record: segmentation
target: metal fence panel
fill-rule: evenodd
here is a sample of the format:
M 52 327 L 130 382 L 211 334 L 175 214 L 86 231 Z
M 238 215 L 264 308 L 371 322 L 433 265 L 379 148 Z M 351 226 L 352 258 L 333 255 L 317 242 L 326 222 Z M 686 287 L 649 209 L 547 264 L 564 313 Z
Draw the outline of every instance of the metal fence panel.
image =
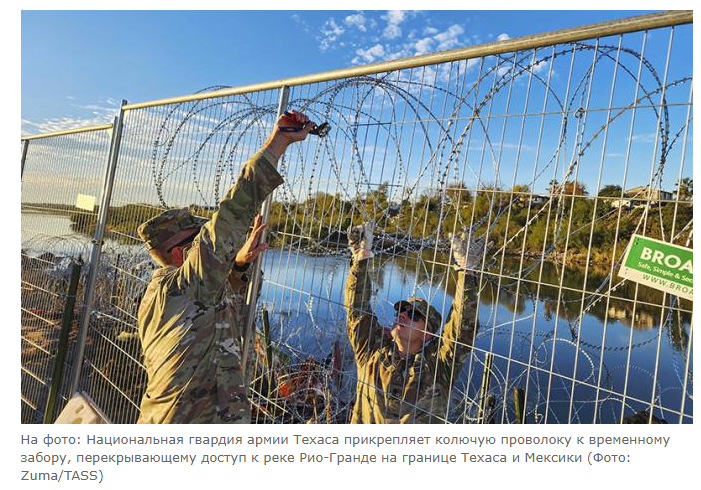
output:
M 196 214 L 210 216 L 221 197 L 233 183 L 239 172 L 241 164 L 264 142 L 276 118 L 277 106 L 277 90 L 258 93 L 134 110 L 126 113 L 112 197 L 110 205 L 102 257 L 96 286 L 95 303 L 89 325 L 85 356 L 85 369 L 81 381 L 81 389 L 90 395 L 114 423 L 135 422 L 146 381 L 136 323 L 138 306 L 153 269 L 153 265 L 136 231 L 139 224 L 158 214 L 166 207 L 192 206 Z
M 525 419 L 530 423 L 608 423 L 633 420 L 691 422 L 691 303 L 621 279 L 616 275 L 629 238 L 634 232 L 689 246 L 692 230 L 690 140 L 691 72 L 682 61 L 690 46 L 674 41 L 675 30 L 690 35 L 680 27 L 555 46 L 293 88 L 289 107 L 309 112 L 316 120 L 330 120 L 336 129 L 328 139 L 298 146 L 287 156 L 283 169 L 286 182 L 276 196 L 270 227 L 277 235 L 276 247 L 265 256 L 266 283 L 261 297 L 271 315 L 271 335 L 281 350 L 278 378 L 305 378 L 298 392 L 263 396 L 265 406 L 297 407 L 290 420 L 342 421 L 353 401 L 354 367 L 345 336 L 343 285 L 348 270 L 345 231 L 348 225 L 374 220 L 380 258 L 375 258 L 373 308 L 385 325 L 392 325 L 394 301 L 416 295 L 426 298 L 447 318 L 455 285 L 449 272 L 448 235 L 462 230 L 495 243 L 475 273 L 480 299 L 479 328 L 472 353 L 463 366 L 455 366 L 453 403 L 442 416 L 446 422 L 483 422 L 484 397 L 493 401 L 486 420 L 512 424 L 516 419 L 514 389 L 524 390 Z M 339 354 L 333 345 L 341 345 L 340 374 L 327 367 Z M 479 393 L 485 376 L 492 379 L 487 393 Z M 486 368 L 486 356 L 494 357 L 491 367 Z
M 472 355 L 457 378 L 454 411 L 445 414 L 447 420 L 476 421 L 480 380 L 485 376 L 484 355 L 493 354 L 491 397 L 500 401 L 494 416 L 498 422 L 513 422 L 512 388 L 525 388 L 526 419 L 539 422 L 613 422 L 647 409 L 661 419 L 682 420 L 681 406 L 691 398 L 684 392 L 691 306 L 616 279 L 616 269 L 631 230 L 688 244 L 689 230 L 679 233 L 691 218 L 691 201 L 671 198 L 662 203 L 639 188 L 672 189 L 678 179 L 692 176 L 683 154 L 689 147 L 690 72 L 669 80 L 666 65 L 682 57 L 675 54 L 671 30 L 654 32 L 663 54 L 654 63 L 640 51 L 654 52 L 646 34 L 584 42 L 344 81 L 330 87 L 296 89 L 291 104 L 305 108 L 311 98 L 311 111 L 332 117 L 340 129 L 319 160 L 328 165 L 315 167 L 317 153 L 290 159 L 286 180 L 294 186 L 279 213 L 288 238 L 279 257 L 269 253 L 267 260 L 279 272 L 291 267 L 278 280 L 273 272 L 269 291 L 277 295 L 273 301 L 290 317 L 303 316 L 302 322 L 279 321 L 287 328 L 305 330 L 311 325 L 325 333 L 335 328 L 342 339 L 343 309 L 336 308 L 336 318 L 323 320 L 324 303 L 341 305 L 341 290 L 328 287 L 344 281 L 345 260 L 324 264 L 312 256 L 328 253 L 328 236 L 340 238 L 346 224 L 374 219 L 391 250 L 384 259 L 402 264 L 400 271 L 386 265 L 376 269 L 376 310 L 384 311 L 384 322 L 391 325 L 393 301 L 419 293 L 437 306 L 445 318 L 450 306 L 446 235 L 463 229 L 496 242 L 478 273 L 481 306 L 478 321 L 481 326 Z M 600 193 L 610 183 L 637 190 L 618 206 L 611 204 L 622 195 L 605 198 Z M 660 339 L 676 337 L 678 345 L 668 351 Z M 318 226 L 337 209 L 331 230 Z M 643 171 L 628 172 L 634 157 Z M 421 241 L 412 255 L 410 238 Z M 405 241 L 397 254 L 397 234 Z M 613 328 L 624 341 L 611 340 Z M 654 382 L 659 376 L 667 380 L 662 387 Z M 335 172 L 326 182 L 322 171 Z M 632 202 L 632 212 L 622 212 Z M 620 230 L 624 218 L 628 231 Z
M 72 260 L 88 260 L 91 244 L 90 228 L 95 220 L 97 210 L 77 209 L 76 204 L 80 194 L 84 209 L 92 202 L 99 202 L 110 139 L 109 128 L 93 130 L 27 140 L 23 142 L 21 218 L 22 222 L 21 241 L 22 320 L 21 331 L 22 422 L 40 422 L 43 418 L 56 352 L 61 320 Z M 54 415 L 62 409 L 68 395 L 68 384 L 74 356 L 73 351 L 82 302 L 83 284 L 81 280 L 65 370 Z

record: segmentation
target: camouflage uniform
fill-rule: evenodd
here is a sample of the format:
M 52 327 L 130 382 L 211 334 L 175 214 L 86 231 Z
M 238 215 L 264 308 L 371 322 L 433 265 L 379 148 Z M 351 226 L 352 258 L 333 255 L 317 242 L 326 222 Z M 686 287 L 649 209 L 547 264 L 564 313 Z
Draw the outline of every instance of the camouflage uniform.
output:
M 246 163 L 236 183 L 222 200 L 212 218 L 203 225 L 194 240 L 181 267 L 164 267 L 156 271 L 141 302 L 138 317 L 139 332 L 149 383 L 142 400 L 139 423 L 250 423 L 250 409 L 240 365 L 243 329 L 243 295 L 247 281 L 246 272 L 232 267 L 236 254 L 246 240 L 248 230 L 263 201 L 283 180 L 275 168 L 276 158 L 267 151 L 260 151 Z M 187 210 L 172 210 L 141 225 L 139 232 L 149 245 L 155 245 L 149 241 L 165 235 L 164 228 L 171 227 L 170 234 L 188 227 L 181 225 Z
M 403 358 L 395 349 L 394 342 L 383 339 L 383 330 L 372 311 L 370 303 L 372 288 L 368 272 L 369 260 L 352 261 L 345 292 L 345 302 L 348 318 L 348 336 L 355 355 L 358 376 L 356 400 L 351 417 L 351 423 L 444 423 L 447 415 L 450 393 L 453 381 L 471 347 L 477 325 L 476 318 L 477 305 L 475 292 L 469 294 L 466 286 L 467 276 L 464 271 L 458 272 L 456 292 L 450 317 L 443 330 L 441 337 L 434 337 L 417 353 Z M 429 325 L 436 329 L 440 326 L 440 315 L 424 301 L 411 298 L 409 302 L 422 309 Z

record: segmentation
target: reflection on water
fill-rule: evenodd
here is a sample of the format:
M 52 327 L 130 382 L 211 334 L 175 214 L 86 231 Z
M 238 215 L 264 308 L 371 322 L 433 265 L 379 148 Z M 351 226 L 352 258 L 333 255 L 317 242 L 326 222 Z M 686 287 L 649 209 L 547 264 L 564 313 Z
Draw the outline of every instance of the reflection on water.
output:
M 607 266 L 562 267 L 552 263 L 519 263 L 518 258 L 508 258 L 476 278 L 479 291 L 478 334 L 473 351 L 463 366 L 457 366 L 451 420 L 458 422 L 475 422 L 486 353 L 493 353 L 490 396 L 496 401 L 490 419 L 496 422 L 515 422 L 513 392 L 516 387 L 526 391 L 525 416 L 528 423 L 612 423 L 650 408 L 651 401 L 655 406 L 653 416 L 676 424 L 683 404 L 684 422 L 693 421 L 692 369 L 690 338 L 692 302 L 665 299 L 661 292 L 629 283 L 607 283 Z M 268 251 L 264 257 L 264 283 L 260 302 L 271 311 L 272 337 L 283 351 L 300 362 L 310 356 L 320 361 L 327 358 L 335 341 L 340 343 L 344 354 L 343 396 L 352 401 L 356 375 L 346 335 L 343 294 L 349 259 L 341 256 L 313 256 L 283 249 Z M 454 275 L 442 264 L 448 259 L 428 253 L 421 257 L 376 257 L 372 277 L 375 288 L 373 299 L 374 310 L 383 325 L 391 325 L 394 301 L 411 296 L 425 297 L 447 319 L 455 290 Z M 22 213 L 22 246 L 33 253 L 89 254 L 88 237 L 72 233 L 69 217 Z M 127 270 L 144 259 L 143 247 L 123 245 L 107 240 L 104 263 L 120 262 L 116 270 Z M 129 301 L 133 309 L 138 303 L 138 292 L 132 292 Z M 113 301 L 98 297 L 108 307 Z M 146 278 L 135 282 L 144 288 Z
M 31 212 L 23 210 L 21 216 L 21 240 L 22 248 L 29 251 L 72 254 L 81 249 L 89 251 L 89 238 L 84 235 L 78 234 L 71 230 L 71 223 L 68 216 Z
M 91 237 L 75 229 L 75 226 L 67 214 L 51 214 L 43 212 L 35 212 L 23 209 L 21 215 L 21 248 L 31 255 L 37 255 L 48 252 L 58 255 L 82 256 L 83 260 L 89 257 L 92 248 Z M 104 248 L 120 252 L 133 251 L 144 247 L 125 246 L 111 238 L 108 230 L 104 238 Z

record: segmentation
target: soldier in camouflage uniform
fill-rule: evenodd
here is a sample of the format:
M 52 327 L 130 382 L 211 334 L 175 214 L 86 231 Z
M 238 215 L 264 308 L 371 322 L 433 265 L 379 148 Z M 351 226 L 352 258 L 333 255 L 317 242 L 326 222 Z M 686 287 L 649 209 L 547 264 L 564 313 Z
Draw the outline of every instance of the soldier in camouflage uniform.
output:
M 218 209 L 208 221 L 192 216 L 186 208 L 169 210 L 141 225 L 138 231 L 154 260 L 162 267 L 155 272 L 141 302 L 138 315 L 138 326 L 149 384 L 142 399 L 139 423 L 250 423 L 250 409 L 240 363 L 243 331 L 243 296 L 248 278 L 248 267 L 268 245 L 259 242 L 265 227 L 257 213 L 263 201 L 283 180 L 276 169 L 277 161 L 291 143 L 303 140 L 314 126 L 304 114 L 291 112 L 280 117 L 270 137 L 259 151 L 245 164 L 237 181 L 221 201 Z M 253 221 L 253 228 L 247 239 L 247 233 Z
M 449 319 L 439 337 L 438 332 L 442 323 L 442 316 L 425 299 L 413 298 L 395 303 L 396 319 L 391 331 L 392 341 L 384 339 L 382 327 L 373 313 L 370 303 L 372 288 L 369 272 L 369 260 L 372 256 L 372 224 L 366 224 L 349 229 L 349 244 L 352 254 L 351 265 L 345 291 L 345 302 L 348 318 L 347 331 L 356 360 L 358 377 L 356 400 L 351 417 L 351 423 L 442 423 L 446 421 L 452 384 L 472 346 L 477 327 L 477 307 L 476 288 L 469 289 L 466 282 L 475 280 L 465 272 L 477 266 L 484 252 L 484 240 L 473 240 L 469 245 L 464 236 L 451 238 L 452 254 L 457 264 L 456 291 Z

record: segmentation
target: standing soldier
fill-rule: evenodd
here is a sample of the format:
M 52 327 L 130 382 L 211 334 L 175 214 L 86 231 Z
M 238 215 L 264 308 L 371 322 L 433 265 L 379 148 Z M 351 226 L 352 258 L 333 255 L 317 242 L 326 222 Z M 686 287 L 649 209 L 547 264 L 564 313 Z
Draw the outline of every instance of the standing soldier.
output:
M 241 366 L 241 345 L 243 332 L 242 293 L 248 280 L 247 274 L 250 263 L 269 246 L 259 241 L 266 226 L 257 213 L 263 201 L 284 180 L 276 170 L 276 163 L 291 143 L 304 140 L 315 125 L 302 113 L 289 112 L 279 118 L 271 135 L 261 149 L 248 160 L 235 184 L 224 197 L 209 221 L 193 216 L 186 208 L 169 210 L 141 225 L 138 230 L 152 257 L 161 267 L 154 274 L 141 302 L 138 314 L 138 324 L 148 382 L 141 404 L 139 423 L 250 423 L 250 411 Z M 247 240 L 246 235 L 253 221 L 253 228 Z
M 350 423 L 438 423 L 446 421 L 451 387 L 460 368 L 473 343 L 477 325 L 477 301 L 474 288 L 468 292 L 466 271 L 475 268 L 484 253 L 484 240 L 473 240 L 469 246 L 464 236 L 451 238 L 451 249 L 458 268 L 456 291 L 449 320 L 438 335 L 443 320 L 439 312 L 424 299 L 413 298 L 395 303 L 396 317 L 391 333 L 392 341 L 383 340 L 383 330 L 372 310 L 370 303 L 372 288 L 369 272 L 373 236 L 372 223 L 349 229 L 349 244 L 352 254 L 351 264 L 345 291 L 345 302 L 348 318 L 348 336 L 355 355 L 358 376 L 356 399 Z

